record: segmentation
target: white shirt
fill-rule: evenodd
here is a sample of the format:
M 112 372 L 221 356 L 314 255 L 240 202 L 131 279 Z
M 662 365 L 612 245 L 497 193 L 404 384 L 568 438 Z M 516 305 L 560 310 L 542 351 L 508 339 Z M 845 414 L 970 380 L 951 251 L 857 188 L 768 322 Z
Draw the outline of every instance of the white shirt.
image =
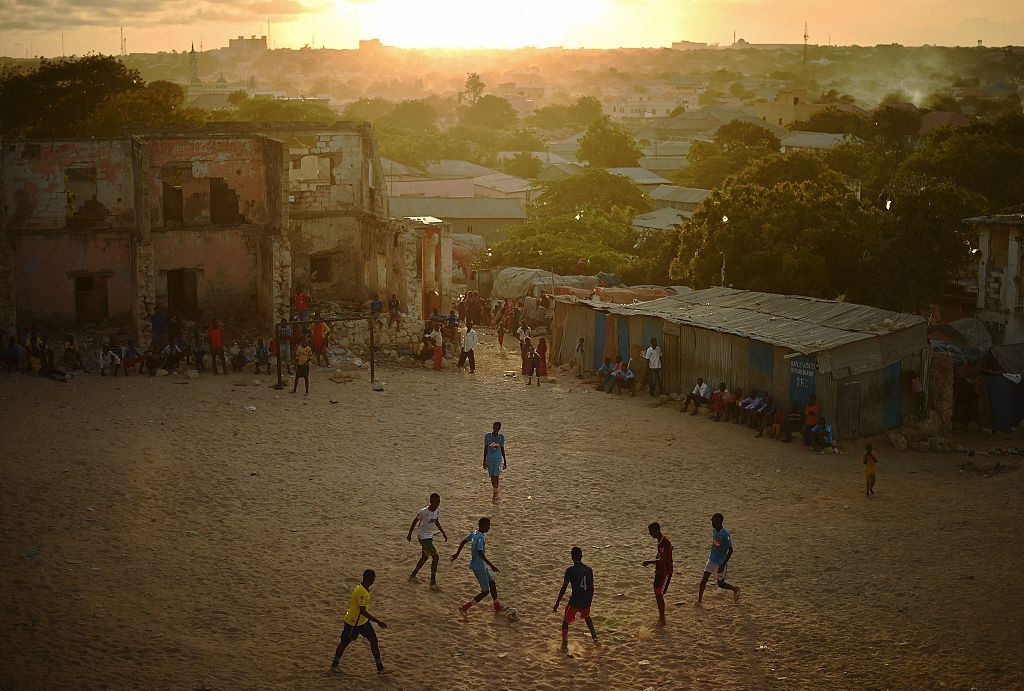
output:
M 709 398 L 710 390 L 709 384 L 705 383 L 695 386 L 692 392 L 693 395 L 696 395 L 706 399 Z
M 434 528 L 439 515 L 439 508 L 432 511 L 427 506 L 418 511 L 419 522 L 418 527 L 418 537 L 421 539 L 432 539 L 434 532 Z
M 434 330 L 431 334 L 431 338 L 432 338 L 436 346 L 440 347 L 443 343 L 443 338 L 441 332 L 438 330 Z
M 524 340 L 527 337 L 531 337 L 531 329 L 527 326 L 520 326 L 516 333 L 520 341 Z
M 652 346 L 647 349 L 644 356 L 649 362 L 649 369 L 661 369 L 661 348 Z
M 463 339 L 462 351 L 469 352 L 474 350 L 479 341 L 479 334 L 474 330 L 467 330 Z

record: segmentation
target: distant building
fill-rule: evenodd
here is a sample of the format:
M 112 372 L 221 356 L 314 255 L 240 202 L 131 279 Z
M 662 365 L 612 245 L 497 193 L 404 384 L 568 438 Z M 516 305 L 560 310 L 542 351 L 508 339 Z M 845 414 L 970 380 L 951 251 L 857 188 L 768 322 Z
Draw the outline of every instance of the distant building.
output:
M 483 236 L 489 243 L 505 239 L 507 227 L 524 223 L 526 219 L 526 209 L 524 200 L 511 198 L 459 197 L 393 197 L 388 199 L 388 213 L 392 218 L 431 217 L 441 219 L 450 225 L 453 233 L 465 233 Z
M 755 104 L 756 113 L 764 121 L 782 127 L 787 127 L 795 121 L 807 119 L 815 113 L 827 107 L 823 104 L 813 104 L 808 99 L 806 89 L 789 89 L 779 91 L 774 102 Z
M 696 50 L 708 48 L 708 44 L 705 42 L 696 42 L 685 40 L 674 42 L 671 45 L 672 49 L 677 50 Z
M 978 256 L 976 316 L 985 323 L 996 345 L 1024 343 L 1024 301 L 1021 294 L 1021 270 L 1024 257 L 1024 236 L 1024 214 L 1009 214 L 969 218 L 964 221 L 971 224 L 977 236 Z
M 658 186 L 670 184 L 671 181 L 640 167 L 620 167 L 616 168 L 609 168 L 608 172 L 628 178 L 635 184 L 643 189 L 653 189 Z
M 686 211 L 695 211 L 712 191 L 700 188 L 690 188 L 671 185 L 662 185 L 652 190 L 648 194 L 658 208 L 668 208 Z
M 228 50 L 240 52 L 264 52 L 268 50 L 267 36 L 249 36 L 251 37 L 238 36 L 236 39 L 229 39 Z
M 574 176 L 583 171 L 583 166 L 576 163 L 556 163 L 546 167 L 537 175 L 537 182 L 551 182 Z

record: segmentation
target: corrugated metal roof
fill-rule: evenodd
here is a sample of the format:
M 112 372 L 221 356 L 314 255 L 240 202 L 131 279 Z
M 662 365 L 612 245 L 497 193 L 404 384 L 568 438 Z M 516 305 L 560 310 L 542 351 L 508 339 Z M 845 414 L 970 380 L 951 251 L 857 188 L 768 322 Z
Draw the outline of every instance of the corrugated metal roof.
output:
M 922 343 L 925 343 L 925 317 L 889 311 L 863 305 L 797 296 L 789 296 L 724 288 L 711 288 L 630 306 L 597 306 L 587 303 L 590 307 L 616 313 L 658 317 L 669 321 L 747 337 L 809 354 L 825 351 L 858 341 L 913 327 L 922 327 Z
M 637 184 L 644 185 L 659 185 L 671 183 L 670 181 L 641 167 L 623 167 L 619 168 L 609 168 L 608 171 L 614 174 L 626 177 L 630 179 Z
M 474 178 L 474 185 L 496 190 L 505 193 L 516 193 L 528 191 L 532 188 L 532 183 L 522 178 L 503 173 L 495 173 Z
M 426 167 L 426 171 L 429 176 L 458 178 L 463 177 L 476 177 L 498 173 L 499 171 L 470 162 L 461 160 L 447 159 L 442 159 L 435 161 L 429 162 Z
M 633 226 L 639 228 L 663 231 L 671 230 L 675 229 L 686 220 L 693 217 L 693 212 L 680 210 L 673 208 L 662 208 L 654 211 L 635 216 L 632 221 Z
M 962 220 L 967 223 L 988 224 L 1013 225 L 1018 226 L 1024 225 L 1024 214 L 1006 214 L 1002 215 L 996 215 L 973 217 Z
M 389 197 L 388 202 L 389 216 L 396 218 L 431 216 L 443 219 L 506 219 L 520 221 L 526 218 L 524 200 L 516 198 L 464 197 Z
M 648 195 L 651 199 L 681 203 L 700 204 L 711 192 L 711 190 L 698 188 L 690 188 L 671 185 L 661 185 L 650 192 Z
M 781 139 L 781 147 L 792 148 L 816 149 L 818 150 L 831 149 L 846 141 L 852 141 L 852 138 L 844 134 L 795 131 L 786 136 Z

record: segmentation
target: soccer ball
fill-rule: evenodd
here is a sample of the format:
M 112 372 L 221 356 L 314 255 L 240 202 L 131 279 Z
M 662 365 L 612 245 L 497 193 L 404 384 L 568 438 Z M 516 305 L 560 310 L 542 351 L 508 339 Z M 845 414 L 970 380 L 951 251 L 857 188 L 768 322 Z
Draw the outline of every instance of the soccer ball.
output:
M 518 612 L 516 608 L 510 607 L 505 610 L 505 616 L 509 622 L 515 622 L 518 618 Z

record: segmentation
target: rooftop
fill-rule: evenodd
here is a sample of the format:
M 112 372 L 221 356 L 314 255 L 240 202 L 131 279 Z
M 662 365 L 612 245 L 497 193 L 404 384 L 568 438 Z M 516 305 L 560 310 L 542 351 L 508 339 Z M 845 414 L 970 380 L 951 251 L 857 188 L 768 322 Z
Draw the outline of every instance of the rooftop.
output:
M 444 219 L 495 219 L 526 220 L 524 200 L 516 198 L 463 197 L 389 197 L 388 202 L 389 216 L 393 218 L 422 217 L 432 217 Z
M 981 216 L 964 219 L 964 223 L 998 225 L 1003 225 L 1024 226 L 1024 213 L 1018 214 L 1008 214 Z
M 844 134 L 826 133 L 799 131 L 794 131 L 788 135 L 781 138 L 781 146 L 789 148 L 798 148 L 824 150 L 833 148 L 852 138 Z
M 679 203 L 700 204 L 712 191 L 700 188 L 690 188 L 671 185 L 661 185 L 647 194 L 652 199 Z
M 426 167 L 427 174 L 434 177 L 459 178 L 472 178 L 499 173 L 499 171 L 467 161 L 447 159 L 442 159 L 435 161 L 429 162 Z
M 660 185 L 669 184 L 671 181 L 641 167 L 622 167 L 620 168 L 610 168 L 607 170 L 611 173 L 629 178 L 635 183 L 639 185 Z
M 689 211 L 685 211 L 673 208 L 662 208 L 656 210 L 635 216 L 631 222 L 634 227 L 651 230 L 668 231 L 676 228 L 686 220 L 693 217 L 693 213 Z

